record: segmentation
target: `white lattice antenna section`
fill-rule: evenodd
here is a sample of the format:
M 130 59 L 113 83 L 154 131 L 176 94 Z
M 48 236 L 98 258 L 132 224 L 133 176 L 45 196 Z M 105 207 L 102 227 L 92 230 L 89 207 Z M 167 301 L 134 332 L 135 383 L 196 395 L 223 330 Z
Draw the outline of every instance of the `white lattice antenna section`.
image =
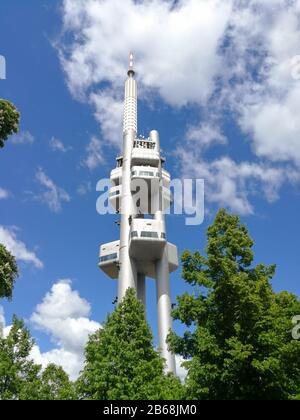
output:
M 135 73 L 133 69 L 133 55 L 134 54 L 130 53 L 129 66 L 128 74 L 128 78 L 125 84 L 125 96 L 124 115 L 123 132 L 130 130 L 137 132 L 137 84 L 134 78 Z
M 129 61 L 129 71 L 133 71 L 134 72 L 133 68 L 134 62 L 134 56 L 132 52 L 130 52 Z

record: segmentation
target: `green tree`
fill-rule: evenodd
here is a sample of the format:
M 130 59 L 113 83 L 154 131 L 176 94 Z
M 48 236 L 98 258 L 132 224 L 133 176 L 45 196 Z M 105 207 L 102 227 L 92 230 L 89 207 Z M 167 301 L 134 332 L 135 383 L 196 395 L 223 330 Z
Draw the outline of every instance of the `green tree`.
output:
M 20 115 L 17 110 L 15 106 L 10 102 L 4 99 L 0 99 L 0 148 L 4 148 L 4 141 L 8 139 L 9 136 L 13 134 L 18 132 L 19 126 Z
M 107 320 L 103 327 L 90 337 L 86 350 L 86 360 L 84 369 L 78 381 L 79 392 L 82 398 L 96 400 L 122 400 L 126 399 L 133 400 L 171 399 L 180 396 L 181 385 L 178 379 L 171 375 L 165 376 L 163 372 L 164 364 L 158 353 L 154 350 L 152 342 L 152 335 L 145 319 L 144 307 L 137 299 L 133 290 L 129 288 L 124 299 L 111 315 L 108 315 Z
M 62 368 L 53 364 L 49 364 L 46 368 L 42 373 L 40 377 L 40 383 L 38 389 L 38 400 L 75 400 L 76 396 L 74 384 L 70 381 L 68 376 Z
M 18 268 L 14 256 L 10 254 L 4 246 L 0 243 L 0 298 L 6 298 L 11 299 L 15 281 L 18 275 Z
M 169 337 L 170 346 L 174 351 L 189 360 L 184 363 L 189 372 L 186 383 L 186 397 L 192 399 L 294 399 L 300 391 L 300 342 L 292 339 L 292 317 L 300 313 L 300 303 L 296 296 L 286 292 L 276 294 L 273 290 L 270 282 L 275 272 L 275 266 L 268 266 L 261 264 L 253 266 L 253 242 L 245 226 L 241 224 L 238 217 L 221 209 L 212 225 L 208 230 L 208 242 L 205 256 L 187 251 L 182 254 L 183 279 L 193 287 L 193 294 L 186 293 L 178 298 L 178 305 L 172 315 L 188 327 L 182 338 L 172 333 Z
M 34 343 L 29 332 L 24 326 L 24 322 L 14 317 L 12 326 L 8 335 L 6 338 L 0 338 L 0 400 L 33 399 L 38 388 L 39 384 L 39 375 L 41 368 L 39 365 L 35 365 L 33 361 L 29 360 L 29 355 Z
M 41 366 L 34 363 L 29 357 L 35 341 L 31 338 L 29 330 L 24 326 L 24 322 L 14 317 L 12 326 L 9 333 L 6 338 L 0 338 L 0 400 L 71 400 L 76 399 L 75 387 L 69 380 L 68 376 L 61 368 L 50 363 L 43 372 Z

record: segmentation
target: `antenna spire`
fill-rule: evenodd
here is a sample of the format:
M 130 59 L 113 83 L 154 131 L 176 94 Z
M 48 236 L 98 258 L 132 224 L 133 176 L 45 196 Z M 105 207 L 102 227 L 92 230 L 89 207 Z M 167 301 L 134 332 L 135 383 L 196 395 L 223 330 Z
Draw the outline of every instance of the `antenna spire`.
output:
M 134 56 L 133 52 L 130 52 L 129 59 L 129 66 L 128 75 L 129 77 L 133 77 L 135 74 L 135 72 L 133 68 L 134 62 Z

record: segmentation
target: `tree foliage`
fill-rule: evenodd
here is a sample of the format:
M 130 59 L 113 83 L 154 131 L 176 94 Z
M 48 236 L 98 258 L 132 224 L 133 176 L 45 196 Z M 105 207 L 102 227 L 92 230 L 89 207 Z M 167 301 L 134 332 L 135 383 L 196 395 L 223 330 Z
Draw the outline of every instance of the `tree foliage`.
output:
M 4 148 L 4 141 L 8 139 L 9 136 L 13 134 L 18 132 L 20 116 L 15 106 L 10 102 L 4 99 L 0 99 L 0 148 Z
M 185 364 L 189 371 L 186 386 L 186 397 L 192 399 L 294 399 L 300 391 L 300 342 L 292 339 L 292 317 L 300 313 L 300 302 L 295 296 L 286 292 L 274 293 L 270 282 L 275 272 L 275 266 L 268 266 L 261 264 L 253 266 L 253 242 L 245 226 L 241 224 L 238 217 L 221 209 L 212 225 L 208 230 L 208 239 L 205 257 L 198 251 L 194 253 L 187 251 L 182 254 L 183 279 L 195 289 L 192 294 L 186 293 L 178 298 L 178 305 L 172 315 L 188 327 L 183 337 L 172 334 L 169 338 L 171 348 L 189 360 Z
M 5 338 L 0 338 L 0 400 L 72 400 L 76 399 L 109 400 L 231 399 L 239 400 L 264 399 L 300 399 L 300 342 L 292 339 L 293 317 L 300 314 L 300 303 L 297 297 L 288 292 L 274 293 L 271 283 L 276 267 L 262 264 L 254 265 L 253 241 L 237 216 L 221 210 L 208 230 L 206 254 L 186 252 L 182 255 L 183 278 L 193 289 L 192 293 L 186 293 L 179 297 L 177 307 L 173 312 L 173 317 L 186 325 L 186 332 L 182 337 L 172 333 L 169 337 L 169 343 L 172 350 L 186 359 L 185 366 L 189 371 L 185 386 L 173 375 L 164 373 L 164 362 L 153 346 L 153 338 L 145 317 L 144 308 L 132 289 L 128 290 L 124 299 L 108 317 L 103 327 L 91 336 L 86 347 L 86 359 L 84 368 L 77 382 L 73 384 L 60 366 L 50 365 L 44 370 L 32 361 L 30 357 L 34 342 L 22 321 L 14 317 L 12 327 Z M 17 270 L 14 258 L 0 244 L 0 296 L 10 297 Z
M 5 245 L 0 244 L 0 298 L 6 298 L 11 299 L 15 281 L 18 275 L 18 268 L 14 256 L 3 246 Z
M 31 350 L 33 345 L 34 344 L 29 332 L 24 326 L 24 322 L 14 317 L 12 326 L 8 335 L 7 338 L 0 338 L 0 399 L 5 400 L 28 399 L 28 395 L 33 395 L 38 383 L 38 375 L 40 371 L 40 366 L 35 365 L 32 361 L 28 359 Z
M 74 388 L 67 375 L 61 368 L 54 365 L 49 365 L 43 372 L 40 365 L 35 364 L 30 357 L 30 353 L 34 344 L 34 340 L 32 339 L 28 330 L 24 325 L 24 322 L 14 317 L 12 326 L 6 338 L 0 338 L 0 400 L 62 400 L 75 399 L 75 393 Z
M 41 373 L 40 378 L 38 392 L 38 400 L 73 400 L 77 399 L 77 397 L 74 384 L 70 381 L 68 376 L 65 372 L 61 367 L 54 364 L 49 364 L 43 372 Z
M 124 299 L 111 315 L 108 315 L 105 325 L 93 335 L 91 336 L 86 348 L 86 361 L 84 369 L 78 383 L 78 387 L 82 398 L 96 400 L 146 400 L 180 398 L 181 385 L 178 379 L 171 375 L 165 376 L 163 371 L 164 365 L 163 361 L 153 347 L 152 340 L 152 335 L 145 319 L 144 307 L 137 299 L 133 290 L 129 288 Z

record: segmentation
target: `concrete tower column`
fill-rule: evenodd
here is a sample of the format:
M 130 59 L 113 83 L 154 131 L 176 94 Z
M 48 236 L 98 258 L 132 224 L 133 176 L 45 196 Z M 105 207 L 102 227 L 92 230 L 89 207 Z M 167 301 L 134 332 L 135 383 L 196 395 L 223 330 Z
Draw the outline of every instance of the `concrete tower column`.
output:
M 159 348 L 161 355 L 166 361 L 166 371 L 176 373 L 175 358 L 174 354 L 169 351 L 166 340 L 168 335 L 172 329 L 171 304 L 170 290 L 169 269 L 167 247 L 167 245 L 165 245 L 162 258 L 156 262 L 156 285 L 157 307 L 158 330 L 159 342 Z M 162 230 L 166 233 L 165 218 L 163 210 L 162 186 L 159 187 L 159 207 L 154 215 L 155 219 L 161 222 Z M 150 136 L 151 140 L 156 142 L 156 150 L 160 151 L 160 143 L 158 131 L 151 131 Z M 161 160 L 159 166 L 159 171 L 161 174 Z
M 131 151 L 133 142 L 136 134 L 131 130 L 124 134 L 124 150 L 122 174 L 122 187 L 121 208 L 120 237 L 120 249 L 119 251 L 120 255 L 119 259 L 120 267 L 118 287 L 118 299 L 120 303 L 125 295 L 128 288 L 134 288 L 136 291 L 137 285 L 137 274 L 134 261 L 130 258 L 129 251 L 130 223 L 132 215 L 132 199 L 130 183 L 131 165 Z
M 172 329 L 171 304 L 170 294 L 169 273 L 167 249 L 165 246 L 163 257 L 157 261 L 156 266 L 156 285 L 157 307 L 158 328 L 159 348 L 161 355 L 166 361 L 166 371 L 176 373 L 175 360 L 175 355 L 168 350 L 168 346 L 166 340 L 168 335 Z
M 144 305 L 146 308 L 146 290 L 145 279 L 145 275 L 143 274 L 138 273 L 137 278 L 137 296 L 138 298 Z
M 123 150 L 122 181 L 121 211 L 120 233 L 120 255 L 119 259 L 120 267 L 118 287 L 118 299 L 120 303 L 125 295 L 128 288 L 133 288 L 137 291 L 137 274 L 134 260 L 130 258 L 129 251 L 130 227 L 130 223 L 133 213 L 133 203 L 131 191 L 131 157 L 133 146 L 137 131 L 137 84 L 133 77 L 135 72 L 131 66 L 128 72 L 128 78 L 125 84 L 125 101 L 124 114 L 123 137 Z

